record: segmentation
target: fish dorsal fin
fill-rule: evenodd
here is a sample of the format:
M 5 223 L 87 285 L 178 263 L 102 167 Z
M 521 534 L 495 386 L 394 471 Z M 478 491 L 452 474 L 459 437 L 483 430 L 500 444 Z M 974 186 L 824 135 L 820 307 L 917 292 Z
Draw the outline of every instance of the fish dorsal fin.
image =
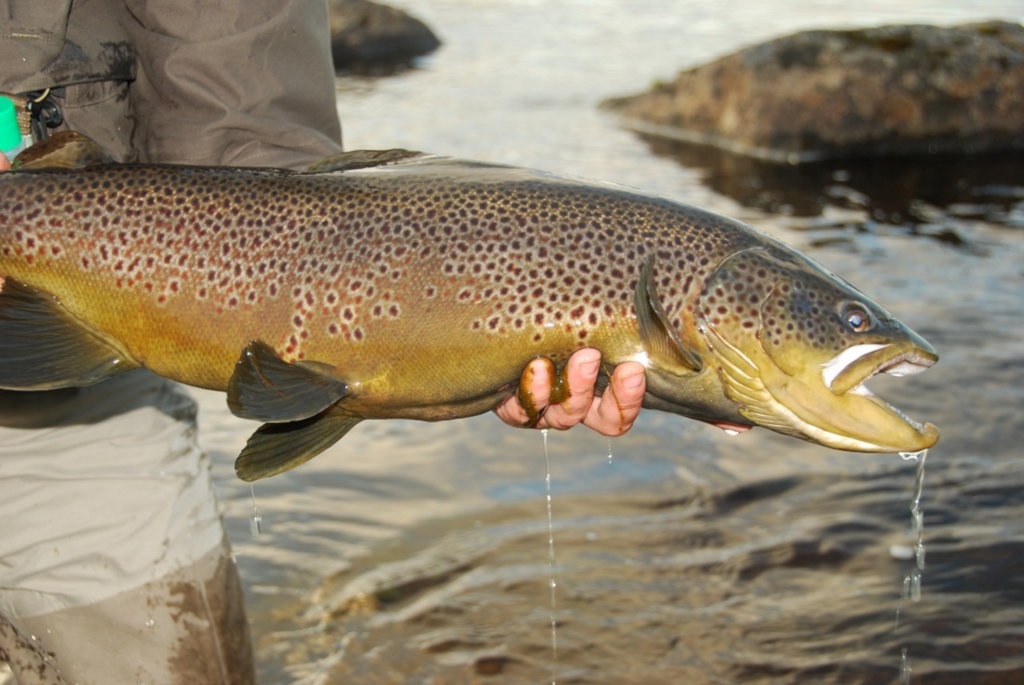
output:
M 302 464 L 319 454 L 342 438 L 361 418 L 351 414 L 335 405 L 321 413 L 303 420 L 284 423 L 269 423 L 262 426 L 251 436 L 235 463 L 236 474 L 244 481 L 250 482 L 283 472 Z
M 90 385 L 138 366 L 134 361 L 82 325 L 54 296 L 8 278 L 0 291 L 0 388 L 19 390 L 42 390 Z
M 271 346 L 261 341 L 256 340 L 250 342 L 242 351 L 228 385 L 228 406 L 236 416 L 272 423 L 296 421 L 309 418 L 325 410 L 347 394 L 347 383 L 327 373 L 331 367 L 314 362 L 302 362 L 292 363 L 282 360 Z
M 75 131 L 60 131 L 21 152 L 14 160 L 14 167 L 19 170 L 44 169 L 50 168 L 79 169 L 96 165 L 111 164 L 116 161 L 93 140 Z
M 670 323 L 660 303 L 653 275 L 655 261 L 653 255 L 641 268 L 634 294 L 634 305 L 641 341 L 650 358 L 660 365 L 679 372 L 696 372 L 702 369 L 703 363 L 699 355 L 683 344 L 682 340 Z
M 309 166 L 306 171 L 310 173 L 321 173 L 345 171 L 382 166 L 421 155 L 424 153 L 402 149 L 389 149 L 387 150 L 358 150 L 343 152 L 316 162 Z

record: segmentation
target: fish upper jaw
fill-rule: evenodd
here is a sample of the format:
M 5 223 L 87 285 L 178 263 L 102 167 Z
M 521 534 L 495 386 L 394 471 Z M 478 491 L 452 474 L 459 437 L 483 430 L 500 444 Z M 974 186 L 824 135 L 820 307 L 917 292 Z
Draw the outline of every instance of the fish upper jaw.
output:
M 936 352 L 925 342 L 921 340 L 923 344 L 899 345 L 892 343 L 869 343 L 854 345 L 845 349 L 821 366 L 823 383 L 837 394 L 843 394 L 862 386 L 864 382 L 877 375 L 883 373 L 898 377 L 920 373 L 931 367 L 938 359 Z
M 905 349 L 900 345 L 885 343 L 855 345 L 844 350 L 820 367 L 820 373 L 789 375 L 776 365 L 758 344 L 744 350 L 728 341 L 712 326 L 706 326 L 707 338 L 715 355 L 726 394 L 739 405 L 739 413 L 757 425 L 837 449 L 862 452 L 915 452 L 932 446 L 938 441 L 939 433 L 935 425 L 915 421 L 871 392 L 863 383 L 877 374 L 906 375 L 923 371 L 937 361 L 937 354 L 926 344 Z

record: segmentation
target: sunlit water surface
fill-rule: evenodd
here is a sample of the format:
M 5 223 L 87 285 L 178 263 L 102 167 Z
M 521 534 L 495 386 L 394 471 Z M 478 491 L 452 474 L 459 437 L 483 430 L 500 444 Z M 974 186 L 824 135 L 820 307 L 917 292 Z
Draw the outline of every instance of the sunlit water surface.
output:
M 939 348 L 942 362 L 923 376 L 873 381 L 873 387 L 909 414 L 938 424 L 944 439 L 930 452 L 921 504 L 927 553 L 918 602 L 904 595 L 917 539 L 910 523 L 916 465 L 895 455 L 847 455 L 757 430 L 735 437 L 679 417 L 646 412 L 630 434 L 611 442 L 582 429 L 549 435 L 555 550 L 557 659 L 552 657 L 552 622 L 544 450 L 539 433 L 505 428 L 492 416 L 445 423 L 367 422 L 312 463 L 250 487 L 233 477 L 232 462 L 253 425 L 229 416 L 220 395 L 201 392 L 203 442 L 211 453 L 227 524 L 245 583 L 263 683 L 665 682 L 1024 683 L 1024 347 L 1024 176 L 1019 159 L 936 160 L 776 169 L 702 150 L 639 138 L 619 128 L 596 108 L 601 98 L 633 92 L 731 49 L 797 29 L 914 21 L 946 23 L 993 17 L 1024 19 L 1022 2 L 655 2 L 651 0 L 412 0 L 394 3 L 427 20 L 446 47 L 411 71 L 385 79 L 339 78 L 337 95 L 348 148 L 402 147 L 521 165 L 636 186 L 741 218 L 801 248 L 872 295 Z M 254 498 L 261 517 L 254 537 Z

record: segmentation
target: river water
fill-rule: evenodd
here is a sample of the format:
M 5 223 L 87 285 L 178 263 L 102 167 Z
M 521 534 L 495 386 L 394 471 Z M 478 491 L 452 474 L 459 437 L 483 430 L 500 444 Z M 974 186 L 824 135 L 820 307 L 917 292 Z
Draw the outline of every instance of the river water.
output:
M 493 415 L 446 423 L 366 422 L 317 460 L 254 486 L 263 532 L 251 534 L 252 493 L 232 472 L 232 461 L 253 426 L 228 415 L 221 395 L 200 392 L 203 443 L 211 454 L 224 515 L 246 585 L 259 669 L 264 683 L 786 683 L 1024 683 L 1024 173 L 1021 158 L 901 160 L 779 168 L 640 137 L 622 129 L 596 107 L 602 98 L 637 92 L 683 68 L 762 39 L 805 28 L 904 22 L 952 23 L 985 18 L 1024 19 L 1024 3 L 994 0 L 716 2 L 633 0 L 406 0 L 394 3 L 427 21 L 446 43 L 442 50 L 397 77 L 339 77 L 338 98 L 348 148 L 402 147 L 532 167 L 639 187 L 740 218 L 799 247 L 869 293 L 937 347 L 941 363 L 921 377 L 877 380 L 872 387 L 911 415 L 938 424 L 944 439 L 929 453 L 922 502 L 926 556 L 918 601 L 902 595 L 914 569 L 911 513 L 916 465 L 893 455 L 848 455 L 757 430 L 733 437 L 694 421 L 647 411 L 629 434 L 611 442 L 583 428 L 549 435 L 555 561 L 557 657 L 553 657 L 544 448 L 539 432 L 505 428 Z

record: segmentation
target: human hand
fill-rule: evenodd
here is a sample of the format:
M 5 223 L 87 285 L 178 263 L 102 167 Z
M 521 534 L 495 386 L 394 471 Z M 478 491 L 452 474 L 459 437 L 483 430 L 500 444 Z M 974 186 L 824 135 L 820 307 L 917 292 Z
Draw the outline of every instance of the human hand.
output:
M 601 368 L 601 352 L 592 348 L 585 348 L 574 353 L 568 361 L 565 374 L 568 384 L 568 397 L 559 404 L 549 404 L 552 384 L 555 380 L 551 375 L 550 363 L 543 359 L 534 359 L 523 373 L 523 382 L 529 384 L 528 390 L 536 406 L 545 409 L 535 427 L 563 430 L 581 423 L 605 436 L 619 436 L 629 430 L 639 414 L 645 389 L 644 367 L 636 362 L 623 362 L 612 371 L 609 386 L 601 396 L 595 396 L 594 387 Z M 519 427 L 526 426 L 530 418 L 517 396 L 507 397 L 494 411 L 507 424 Z

